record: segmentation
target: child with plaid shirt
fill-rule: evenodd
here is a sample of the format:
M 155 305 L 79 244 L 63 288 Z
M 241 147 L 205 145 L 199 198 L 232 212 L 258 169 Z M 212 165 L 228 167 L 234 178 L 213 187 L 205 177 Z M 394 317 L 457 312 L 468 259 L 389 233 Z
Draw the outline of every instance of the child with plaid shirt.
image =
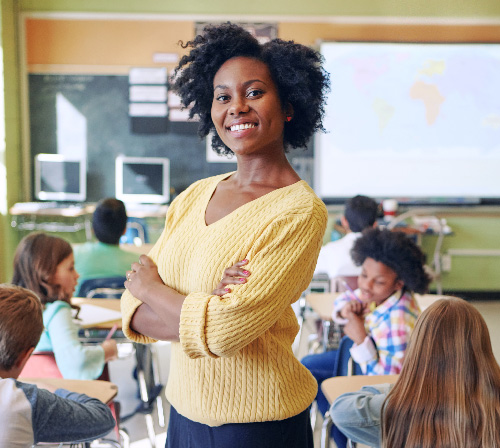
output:
M 424 269 L 425 256 L 417 245 L 403 233 L 375 228 L 365 230 L 362 235 L 354 244 L 351 255 L 355 264 L 362 267 L 362 271 L 358 278 L 358 290 L 340 295 L 335 302 L 332 319 L 344 325 L 344 333 L 354 341 L 354 345 L 351 349 L 351 356 L 361 367 L 364 373 L 369 375 L 384 374 L 396 374 L 400 372 L 409 338 L 420 310 L 412 292 L 425 293 L 431 280 Z M 325 353 L 309 355 L 302 359 L 302 363 L 309 369 L 320 385 L 323 380 L 332 376 L 337 351 L 330 351 Z M 328 408 L 328 403 L 319 386 L 317 398 L 318 408 L 324 414 Z

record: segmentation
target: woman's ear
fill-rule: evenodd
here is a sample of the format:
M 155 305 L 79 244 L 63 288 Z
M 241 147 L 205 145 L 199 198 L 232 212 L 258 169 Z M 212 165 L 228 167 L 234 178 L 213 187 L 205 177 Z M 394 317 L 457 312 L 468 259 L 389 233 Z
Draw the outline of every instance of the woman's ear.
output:
M 290 104 L 292 103 L 287 103 L 287 104 L 284 109 L 286 119 L 285 117 L 285 121 L 289 123 L 292 119 L 294 114 L 294 110 L 292 105 Z

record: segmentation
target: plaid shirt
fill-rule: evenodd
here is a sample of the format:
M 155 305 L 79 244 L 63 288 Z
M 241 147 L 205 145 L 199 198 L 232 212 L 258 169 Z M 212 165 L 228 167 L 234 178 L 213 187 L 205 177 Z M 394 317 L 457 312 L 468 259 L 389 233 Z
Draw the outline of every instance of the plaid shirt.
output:
M 372 311 L 365 315 L 364 325 L 368 335 L 376 347 L 377 357 L 366 362 L 366 365 L 361 366 L 366 374 L 371 375 L 394 374 L 400 373 L 409 338 L 417 318 L 420 313 L 420 309 L 416 300 L 411 293 L 407 292 L 402 295 L 399 290 Z M 349 294 L 343 294 L 336 299 L 334 309 L 334 316 L 351 299 Z M 358 289 L 355 294 L 360 294 Z

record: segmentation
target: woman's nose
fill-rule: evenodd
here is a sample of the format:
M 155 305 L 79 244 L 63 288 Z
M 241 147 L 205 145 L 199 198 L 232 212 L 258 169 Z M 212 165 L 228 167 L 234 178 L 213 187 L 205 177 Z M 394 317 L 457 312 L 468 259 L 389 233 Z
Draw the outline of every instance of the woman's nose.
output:
M 237 96 L 235 97 L 234 97 L 231 103 L 229 110 L 229 114 L 232 115 L 239 115 L 240 113 L 244 113 L 248 112 L 249 108 L 248 104 L 247 103 L 244 98 Z

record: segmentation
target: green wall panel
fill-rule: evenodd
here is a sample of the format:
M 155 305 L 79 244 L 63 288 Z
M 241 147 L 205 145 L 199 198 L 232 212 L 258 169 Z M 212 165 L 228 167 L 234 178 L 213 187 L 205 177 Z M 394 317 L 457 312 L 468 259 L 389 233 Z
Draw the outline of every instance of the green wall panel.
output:
M 410 17 L 483 17 L 500 16 L 500 2 L 496 0 L 437 0 L 433 1 L 427 0 L 412 1 L 390 0 L 377 1 L 365 0 L 357 0 L 353 1 L 337 0 L 306 1 L 300 0 L 275 0 L 271 2 L 264 0 L 255 0 L 251 3 L 243 2 L 231 2 L 219 0 L 169 0 L 165 1 L 157 0 L 47 0 L 20 0 L 20 9 L 24 11 L 57 11 L 74 12 L 78 11 L 93 12 L 152 13 L 177 14 L 220 14 L 263 15 L 299 15 L 381 16 Z

